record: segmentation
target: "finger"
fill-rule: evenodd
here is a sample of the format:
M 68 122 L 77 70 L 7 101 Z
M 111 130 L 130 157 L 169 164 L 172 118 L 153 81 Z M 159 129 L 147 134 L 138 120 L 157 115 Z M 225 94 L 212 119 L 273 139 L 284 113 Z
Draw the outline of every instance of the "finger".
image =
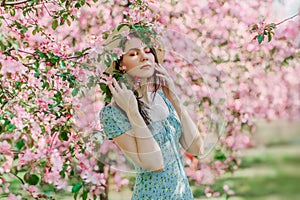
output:
M 165 74 L 167 74 L 167 71 L 165 69 L 161 68 L 158 68 L 157 66 L 156 70 L 160 73 Z
M 115 80 L 117 79 L 113 79 L 113 83 L 115 87 L 115 88 L 117 91 L 121 90 L 119 83 Z
M 160 82 L 161 80 L 162 85 L 166 85 L 167 81 L 166 79 L 162 74 L 160 77 Z
M 156 74 L 156 76 L 160 77 L 167 80 L 169 78 L 165 76 L 166 75 L 160 74 Z
M 127 89 L 127 88 L 125 84 L 126 83 L 121 83 L 122 89 Z
M 108 86 L 112 94 L 115 95 L 116 93 L 116 91 L 112 84 L 108 84 Z
M 157 65 L 156 63 L 157 68 L 165 70 L 165 69 L 162 65 L 158 63 Z

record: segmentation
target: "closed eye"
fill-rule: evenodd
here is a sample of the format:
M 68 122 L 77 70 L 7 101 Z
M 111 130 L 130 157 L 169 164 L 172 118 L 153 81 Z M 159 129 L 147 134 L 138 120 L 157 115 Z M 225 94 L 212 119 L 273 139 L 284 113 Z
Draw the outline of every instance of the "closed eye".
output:
M 135 50 L 133 53 L 132 51 L 129 55 L 129 56 L 133 56 L 137 55 L 137 52 Z
M 129 52 L 129 56 L 134 56 L 138 55 L 140 50 L 132 50 Z M 146 47 L 142 50 L 146 53 L 151 53 L 151 48 L 150 47 Z

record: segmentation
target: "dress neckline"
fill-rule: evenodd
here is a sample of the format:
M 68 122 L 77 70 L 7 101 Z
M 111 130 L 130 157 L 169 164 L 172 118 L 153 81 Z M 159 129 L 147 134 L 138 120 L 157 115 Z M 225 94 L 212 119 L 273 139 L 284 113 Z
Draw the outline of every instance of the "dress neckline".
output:
M 168 108 L 169 113 L 168 114 L 167 116 L 161 119 L 153 121 L 152 119 L 150 123 L 150 124 L 159 122 L 168 120 L 168 118 L 172 115 L 173 111 L 170 107 L 168 102 L 167 101 L 166 97 L 164 95 L 163 91 L 159 90 L 157 90 L 157 92 L 162 98 L 164 102 Z M 118 106 L 112 105 L 114 103 L 111 103 L 105 107 L 111 107 L 115 109 L 119 109 L 123 111 L 125 113 L 122 109 L 118 108 Z

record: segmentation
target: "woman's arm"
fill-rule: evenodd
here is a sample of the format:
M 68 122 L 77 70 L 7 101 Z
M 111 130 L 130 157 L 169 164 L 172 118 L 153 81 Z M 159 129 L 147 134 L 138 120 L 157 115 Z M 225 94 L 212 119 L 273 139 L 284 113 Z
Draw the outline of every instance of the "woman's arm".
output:
M 123 82 L 122 84 L 122 88 L 119 84 L 114 78 L 112 84 L 107 85 L 111 91 L 117 105 L 126 113 L 132 129 L 118 136 L 113 139 L 126 155 L 127 155 L 137 164 L 143 168 L 152 171 L 162 171 L 164 167 L 163 162 L 162 153 L 160 148 L 158 144 L 153 137 L 153 136 L 143 119 L 138 110 L 137 101 L 132 91 L 127 88 Z
M 180 140 L 180 142 L 183 148 L 192 154 L 196 156 L 198 156 L 204 153 L 204 140 L 197 127 L 191 118 L 189 114 L 185 108 L 180 101 L 179 97 L 174 93 L 175 89 L 175 86 L 173 81 L 166 70 L 160 65 L 156 65 L 157 75 L 159 77 L 163 80 L 163 84 L 162 89 L 166 97 L 167 97 L 174 107 L 180 119 L 182 126 L 182 134 Z
M 134 162 L 143 168 L 148 170 L 157 172 L 162 171 L 164 167 L 162 155 L 161 150 L 159 146 L 153 137 L 149 129 L 146 125 L 138 110 L 132 110 L 127 113 L 128 118 L 131 125 L 132 129 L 118 136 L 113 139 L 126 155 L 130 157 Z
M 200 133 L 196 125 L 193 121 L 188 112 L 185 108 L 180 101 L 178 97 L 174 98 L 174 96 L 172 99 L 167 97 L 170 101 L 174 107 L 180 119 L 182 127 L 182 134 L 180 138 L 180 142 L 183 148 L 192 154 L 196 156 L 200 156 L 200 155 L 204 154 L 204 139 L 202 135 Z

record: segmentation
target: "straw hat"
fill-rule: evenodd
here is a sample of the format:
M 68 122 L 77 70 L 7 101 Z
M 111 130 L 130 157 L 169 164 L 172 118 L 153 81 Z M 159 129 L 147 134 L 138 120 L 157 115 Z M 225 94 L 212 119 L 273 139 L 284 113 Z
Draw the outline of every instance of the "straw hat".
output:
M 128 35 L 128 33 L 132 33 L 132 26 L 134 25 L 127 23 L 123 23 L 119 25 L 118 26 L 118 27 L 114 29 L 112 33 L 110 34 L 106 40 L 105 44 L 103 45 L 106 50 L 111 51 L 115 49 L 116 48 L 120 48 L 120 43 L 122 39 Z M 154 48 L 156 52 L 158 61 L 160 64 L 164 61 L 165 51 L 163 43 L 161 39 L 157 36 L 155 38 L 151 38 L 151 44 L 155 44 Z M 110 74 L 112 74 L 114 69 L 115 69 L 115 62 L 111 61 L 111 62 L 110 66 L 105 69 L 104 71 Z M 104 62 L 105 59 L 102 59 L 103 65 L 101 66 L 106 66 Z M 140 31 L 135 29 L 134 31 L 139 32 L 137 31 Z

